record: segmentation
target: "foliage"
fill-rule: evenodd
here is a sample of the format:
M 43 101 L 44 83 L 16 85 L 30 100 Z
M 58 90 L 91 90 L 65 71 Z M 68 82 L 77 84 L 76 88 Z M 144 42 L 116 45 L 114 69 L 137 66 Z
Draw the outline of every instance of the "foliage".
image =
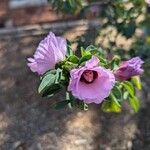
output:
M 107 68 L 112 68 L 110 69 L 115 70 L 120 64 L 120 57 L 118 56 L 114 56 L 112 60 L 107 60 L 104 54 L 104 50 L 102 48 L 98 48 L 92 45 L 90 45 L 85 50 L 82 46 L 80 51 L 81 57 L 77 57 L 73 52 L 70 46 L 68 48 L 68 52 L 69 52 L 66 60 L 65 61 L 58 64 L 55 69 L 47 72 L 41 77 L 41 81 L 38 92 L 44 97 L 48 97 L 52 96 L 57 93 L 61 90 L 63 89 L 67 89 L 67 87 L 69 83 L 70 74 L 69 74 L 72 69 L 77 67 L 80 66 L 80 67 L 84 65 L 87 60 L 88 60 L 94 55 L 98 57 L 100 61 L 100 65 Z M 124 101 L 128 101 L 131 106 L 136 113 L 139 109 L 140 102 L 136 96 L 136 90 L 141 89 L 141 85 L 140 78 L 138 77 L 134 77 L 130 80 L 121 82 L 120 81 L 116 81 L 116 83 L 110 94 L 102 104 L 102 107 L 101 107 L 104 112 L 117 112 L 117 113 L 121 111 Z M 84 103 L 83 101 L 79 100 L 72 95 L 71 93 L 66 90 L 66 100 L 61 101 L 57 103 L 52 106 L 56 109 L 60 109 L 65 107 L 66 106 L 79 108 L 83 110 L 88 110 L 88 104 Z
M 94 47 L 93 45 L 89 46 L 88 47 L 89 43 L 85 43 L 87 34 L 77 38 L 75 42 L 78 42 L 78 47 L 82 47 L 81 50 L 81 58 L 79 58 L 72 53 L 71 47 L 68 48 L 69 52 L 67 61 L 58 69 L 65 69 L 60 75 L 67 74 L 69 70 L 77 66 L 82 65 L 89 59 L 90 59 L 93 54 L 99 57 L 101 65 L 105 67 L 105 68 L 110 67 L 114 70 L 120 63 L 120 58 L 124 59 L 129 58 L 135 56 L 140 56 L 145 62 L 145 67 L 148 73 L 149 68 L 150 56 L 150 33 L 148 29 L 150 26 L 150 16 L 148 12 L 149 9 L 144 0 L 92 0 L 94 1 L 88 0 L 48 0 L 55 10 L 69 14 L 76 15 L 80 17 L 85 18 L 87 12 L 91 11 L 98 11 L 98 17 L 101 22 L 101 28 L 96 30 L 96 36 L 93 41 L 93 44 L 100 46 L 95 41 L 96 38 L 102 39 L 100 45 L 108 51 L 103 51 L 103 49 Z M 137 89 L 141 91 L 141 82 L 139 77 L 135 77 L 130 80 L 121 83 L 117 82 L 109 97 L 103 102 L 102 106 L 102 110 L 106 112 L 121 112 L 122 103 L 127 100 L 135 112 L 137 112 L 139 108 L 140 103 L 139 99 L 135 96 Z M 75 104 L 75 100 L 69 92 L 69 99 L 65 102 L 61 102 L 66 105 L 75 106 L 79 107 L 83 109 L 88 109 L 87 105 L 79 102 Z M 117 55 L 112 60 L 108 62 L 104 56 L 108 54 L 111 58 L 113 55 Z M 124 45 L 120 46 L 118 44 L 118 38 L 124 38 Z M 132 40 L 132 44 L 127 48 L 125 46 L 127 40 Z M 139 29 L 144 33 L 139 35 L 135 32 Z M 107 42 L 106 46 L 103 44 L 107 37 L 108 42 Z M 64 81 L 60 80 L 61 83 L 68 82 L 66 78 Z M 112 32 L 115 32 L 112 39 L 110 36 Z M 109 27 L 112 30 L 108 30 Z M 49 87 L 50 83 L 47 83 Z M 95 5 L 98 9 L 96 10 Z M 94 8 L 90 9 L 89 8 Z
M 65 13 L 69 13 L 68 12 L 73 14 L 77 14 L 79 11 L 80 13 L 80 11 L 82 7 L 85 2 L 84 0 L 48 0 L 49 2 L 53 7 L 55 9 L 60 11 L 61 10 L 65 12 Z
M 98 32 L 97 37 L 103 39 L 101 45 L 103 47 L 111 54 L 115 54 L 114 53 L 119 55 L 123 58 L 128 58 L 131 56 L 139 55 L 140 56 L 147 55 L 147 51 L 149 53 L 148 47 L 144 41 L 144 43 L 142 42 L 142 50 L 136 50 L 141 49 L 141 47 L 139 48 L 139 40 L 135 43 L 136 51 L 135 49 L 134 51 L 132 47 L 127 49 L 125 46 L 120 47 L 117 43 L 120 36 L 124 37 L 127 40 L 133 39 L 135 41 L 136 39 L 142 39 L 138 37 L 137 38 L 136 29 L 149 28 L 150 21 L 149 23 L 149 21 L 150 17 L 148 12 L 147 14 L 147 5 L 144 0 L 92 0 L 94 1 L 88 0 L 56 0 L 58 1 L 53 0 L 49 0 L 49 2 L 53 7 L 55 9 L 61 12 L 61 11 L 68 14 L 77 15 L 83 18 L 91 11 L 91 13 L 98 11 L 98 16 L 93 16 L 91 16 L 96 18 L 97 17 L 100 19 L 101 24 L 100 31 L 99 29 L 95 32 Z M 83 37 L 78 37 L 77 41 L 79 45 L 79 47 L 82 46 L 86 47 L 88 45 L 92 43 L 85 43 L 85 41 L 87 41 L 85 36 L 81 36 Z M 107 46 L 103 45 L 103 40 L 107 41 L 106 40 L 106 37 L 108 41 Z M 113 31 L 117 32 L 116 33 L 112 39 L 110 36 Z M 111 28 L 111 31 L 109 31 L 104 34 L 103 35 L 103 31 L 107 31 L 108 28 Z M 144 30 L 147 32 L 149 31 Z

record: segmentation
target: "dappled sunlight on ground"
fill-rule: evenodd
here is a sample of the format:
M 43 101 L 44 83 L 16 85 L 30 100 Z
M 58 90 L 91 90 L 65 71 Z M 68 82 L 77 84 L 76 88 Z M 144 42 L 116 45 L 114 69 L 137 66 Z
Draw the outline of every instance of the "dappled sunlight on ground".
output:
M 27 57 L 32 56 L 38 43 L 43 37 L 26 37 L 26 38 L 2 40 L 0 42 L 0 149 L 9 150 L 23 148 L 21 149 L 46 150 L 111 150 L 119 150 L 134 149 L 138 150 L 137 144 L 140 150 L 149 150 L 144 147 L 145 140 L 138 138 L 139 137 L 145 138 L 149 134 L 144 135 L 143 130 L 149 132 L 149 103 L 148 103 L 142 107 L 140 113 L 134 115 L 128 106 L 124 106 L 126 107 L 121 114 L 106 114 L 101 112 L 99 107 L 92 105 L 89 111 L 85 112 L 77 110 L 71 110 L 67 109 L 58 111 L 51 109 L 50 106 L 56 100 L 63 100 L 65 94 L 61 93 L 51 99 L 42 98 L 37 94 L 38 81 L 38 77 L 30 71 L 26 64 L 27 62 Z M 76 38 L 69 32 L 64 35 L 68 38 L 72 39 Z M 148 98 L 147 96 L 143 100 L 143 105 Z M 139 145 L 137 143 L 137 141 L 141 141 Z M 144 119 L 141 117 L 143 113 Z

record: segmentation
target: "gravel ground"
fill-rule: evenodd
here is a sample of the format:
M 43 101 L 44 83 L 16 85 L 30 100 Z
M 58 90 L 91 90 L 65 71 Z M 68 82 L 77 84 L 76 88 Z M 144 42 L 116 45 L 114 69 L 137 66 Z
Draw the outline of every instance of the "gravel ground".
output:
M 38 82 L 38 77 L 29 70 L 26 65 L 26 58 L 32 55 L 40 39 L 37 37 L 25 37 L 27 38 L 1 40 L 0 43 L 0 150 L 150 150 L 150 107 L 148 82 L 146 81 L 143 92 L 139 94 L 142 98 L 142 106 L 138 114 L 134 114 L 128 106 L 128 105 L 125 106 L 123 112 L 119 114 L 108 114 L 102 113 L 98 107 L 94 105 L 91 106 L 89 111 L 85 112 L 78 110 L 73 110 L 65 109 L 60 111 L 52 110 L 49 106 L 56 100 L 62 100 L 64 97 L 63 92 L 51 99 L 41 98 L 37 93 Z M 144 80 L 148 78 L 145 77 Z

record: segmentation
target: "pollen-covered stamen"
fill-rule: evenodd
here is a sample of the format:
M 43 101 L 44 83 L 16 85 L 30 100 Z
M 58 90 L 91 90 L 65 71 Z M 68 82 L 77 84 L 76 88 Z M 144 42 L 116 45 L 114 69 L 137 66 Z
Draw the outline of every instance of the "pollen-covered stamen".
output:
M 87 71 L 84 71 L 81 77 L 80 81 L 87 83 L 92 83 L 98 76 L 97 72 L 95 71 L 89 70 L 85 70 Z

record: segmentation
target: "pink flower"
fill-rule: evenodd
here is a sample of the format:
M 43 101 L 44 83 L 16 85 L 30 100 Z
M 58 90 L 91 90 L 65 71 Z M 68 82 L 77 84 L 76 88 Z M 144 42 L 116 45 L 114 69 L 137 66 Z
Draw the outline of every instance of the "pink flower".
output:
M 145 1 L 150 7 L 150 0 L 145 0 Z
M 73 69 L 70 74 L 71 75 L 70 80 L 69 87 L 68 85 L 68 90 L 72 92 L 72 95 L 79 99 L 84 101 L 86 103 L 101 103 L 105 98 L 109 96 L 110 92 L 113 87 L 115 83 L 115 78 L 112 72 L 109 70 L 99 66 L 99 60 L 97 57 L 93 56 L 90 60 L 86 62 L 85 66 L 82 67 L 77 69 Z
M 64 38 L 55 36 L 55 34 L 51 32 L 50 32 L 46 38 L 40 42 L 38 47 L 33 57 L 34 58 L 28 58 L 29 63 L 28 64 L 29 68 L 30 66 L 31 71 L 36 72 L 41 75 L 43 74 L 50 69 L 54 69 L 56 64 L 59 62 L 64 60 L 66 55 L 67 47 L 66 40 Z
M 142 68 L 141 70 L 141 66 L 144 62 L 138 57 L 134 57 L 136 58 L 133 58 L 127 61 L 125 61 L 122 63 L 121 63 L 120 67 L 116 70 L 115 70 L 114 74 L 116 78 L 116 79 L 121 81 L 126 80 L 132 77 L 133 76 L 140 75 L 142 74 L 144 70 Z

